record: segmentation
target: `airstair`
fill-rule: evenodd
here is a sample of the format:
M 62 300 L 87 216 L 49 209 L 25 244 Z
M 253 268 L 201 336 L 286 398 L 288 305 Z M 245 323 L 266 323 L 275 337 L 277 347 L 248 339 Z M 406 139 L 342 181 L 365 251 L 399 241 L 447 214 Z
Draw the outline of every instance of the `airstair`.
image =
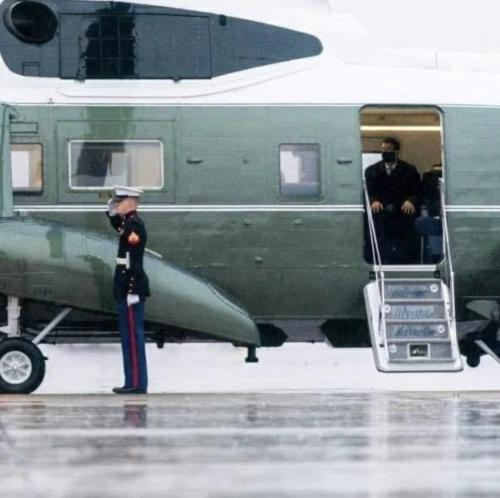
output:
M 464 369 L 458 345 L 455 315 L 454 286 L 454 277 L 450 254 L 449 241 L 443 189 L 441 183 L 441 200 L 443 235 L 443 248 L 444 260 L 442 265 L 444 278 L 434 277 L 435 268 L 423 265 L 401 266 L 383 265 L 381 259 L 367 191 L 365 185 L 365 199 L 369 230 L 374 262 L 374 271 L 375 279 L 365 286 L 364 293 L 366 309 L 374 357 L 377 369 L 383 372 L 456 372 Z

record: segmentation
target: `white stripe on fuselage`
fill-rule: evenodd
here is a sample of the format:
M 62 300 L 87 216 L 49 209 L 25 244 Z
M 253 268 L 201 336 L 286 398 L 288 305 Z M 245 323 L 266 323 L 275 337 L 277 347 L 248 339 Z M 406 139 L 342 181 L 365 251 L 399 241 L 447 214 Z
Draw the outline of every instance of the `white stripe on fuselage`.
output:
M 140 212 L 307 212 L 311 211 L 318 212 L 358 212 L 363 211 L 363 205 L 351 205 L 141 205 Z M 17 212 L 103 212 L 107 210 L 106 206 L 100 205 L 67 205 L 15 205 L 13 209 Z
M 187 205 L 164 205 L 153 204 L 149 205 L 141 205 L 140 211 L 145 212 L 260 212 L 363 212 L 364 208 L 361 204 L 343 205 L 304 205 Z M 58 205 L 14 205 L 14 211 L 19 212 L 105 212 L 107 207 L 102 205 L 64 204 Z M 500 205 L 450 205 L 446 207 L 446 211 L 450 213 L 500 213 Z

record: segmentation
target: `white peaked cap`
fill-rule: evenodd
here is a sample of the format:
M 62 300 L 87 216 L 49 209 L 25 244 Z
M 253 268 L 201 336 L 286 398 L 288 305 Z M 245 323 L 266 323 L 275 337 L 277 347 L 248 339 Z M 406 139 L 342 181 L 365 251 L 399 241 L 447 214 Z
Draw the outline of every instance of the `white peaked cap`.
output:
M 113 186 L 114 196 L 117 197 L 134 197 L 138 198 L 142 194 L 142 190 L 136 188 L 119 186 L 115 186 L 114 188 Z

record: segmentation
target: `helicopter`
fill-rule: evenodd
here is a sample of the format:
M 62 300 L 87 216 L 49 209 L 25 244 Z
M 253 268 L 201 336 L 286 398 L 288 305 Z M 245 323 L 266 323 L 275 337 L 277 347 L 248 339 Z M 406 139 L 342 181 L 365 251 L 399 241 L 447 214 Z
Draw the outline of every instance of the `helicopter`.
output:
M 477 366 L 485 353 L 498 360 L 499 291 L 497 234 L 500 229 L 497 177 L 500 154 L 500 79 L 495 56 L 377 47 L 351 15 L 335 12 L 335 3 L 326 0 L 282 2 L 172 1 L 4 0 L 0 4 L 0 291 L 4 313 L 0 345 L 0 391 L 11 393 L 34 391 L 44 379 L 45 359 L 38 345 L 42 342 L 103 342 L 116 340 L 116 322 L 111 290 L 117 243 L 105 217 L 106 203 L 115 184 L 143 189 L 140 211 L 149 233 L 145 267 L 152 284 L 146 311 L 146 335 L 161 348 L 167 342 L 224 341 L 248 349 L 247 361 L 256 361 L 258 347 L 278 347 L 289 341 L 324 342 L 334 347 L 372 347 L 377 369 L 387 372 L 461 371 L 463 355 L 470 366 Z M 426 238 L 419 239 L 418 258 L 410 264 L 389 264 L 381 259 L 363 179 L 365 167 L 379 159 L 380 142 L 389 135 L 402 142 L 401 155 L 423 174 L 438 164 L 442 172 L 439 187 L 441 233 L 436 258 L 426 258 Z

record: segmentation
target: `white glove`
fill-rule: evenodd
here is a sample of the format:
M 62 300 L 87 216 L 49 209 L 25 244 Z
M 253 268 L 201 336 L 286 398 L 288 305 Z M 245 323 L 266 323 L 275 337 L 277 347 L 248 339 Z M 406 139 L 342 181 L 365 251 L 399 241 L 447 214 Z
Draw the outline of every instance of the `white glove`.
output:
M 139 303 L 140 300 L 139 295 L 135 294 L 128 294 L 127 297 L 127 306 L 132 306 L 138 303 Z
M 109 199 L 107 203 L 107 210 L 110 216 L 112 217 L 117 215 L 116 207 L 116 203 L 114 199 Z

